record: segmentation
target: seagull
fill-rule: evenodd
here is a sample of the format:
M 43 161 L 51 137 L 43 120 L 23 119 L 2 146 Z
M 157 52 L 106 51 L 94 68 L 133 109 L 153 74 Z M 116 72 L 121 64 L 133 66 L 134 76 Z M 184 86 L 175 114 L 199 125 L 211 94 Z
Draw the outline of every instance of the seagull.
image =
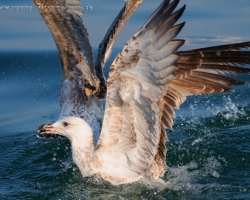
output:
M 80 16 L 83 12 L 80 6 L 80 0 L 33 0 L 39 9 L 55 40 L 59 52 L 62 65 L 63 75 L 61 94 L 61 112 L 59 118 L 55 123 L 42 125 L 38 129 L 38 137 L 55 137 L 59 135 L 69 139 L 72 147 L 72 156 L 83 177 L 96 175 L 114 185 L 126 184 L 138 181 L 146 181 L 154 183 L 164 183 L 162 177 L 167 169 L 166 160 L 166 144 L 167 138 L 166 129 L 172 129 L 175 114 L 174 109 L 178 109 L 188 96 L 229 92 L 234 92 L 229 86 L 245 84 L 244 82 L 225 76 L 229 74 L 250 73 L 250 69 L 242 67 L 250 63 L 250 52 L 241 50 L 250 47 L 250 42 L 239 43 L 184 51 L 177 51 L 186 42 L 181 39 L 175 39 L 185 23 L 175 24 L 182 15 L 185 9 L 185 5 L 175 12 L 179 0 L 164 0 L 144 24 L 129 40 L 111 64 L 107 82 L 102 71 L 111 53 L 114 42 L 121 30 L 143 0 L 127 0 L 124 6 L 112 24 L 100 45 L 97 58 L 95 62 L 87 31 Z M 106 101 L 104 110 L 102 102 L 104 98 Z

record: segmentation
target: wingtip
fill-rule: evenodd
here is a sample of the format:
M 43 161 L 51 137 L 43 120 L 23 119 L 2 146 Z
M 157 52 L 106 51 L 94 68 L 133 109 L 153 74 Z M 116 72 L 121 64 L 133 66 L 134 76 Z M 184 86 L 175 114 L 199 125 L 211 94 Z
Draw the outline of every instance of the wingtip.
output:
M 185 25 L 187 23 L 185 22 L 186 21 L 182 22 L 178 25 L 181 26 L 182 29 Z
M 179 9 L 180 10 L 176 12 L 180 12 L 180 15 L 181 17 L 186 8 L 186 4 L 185 4 Z

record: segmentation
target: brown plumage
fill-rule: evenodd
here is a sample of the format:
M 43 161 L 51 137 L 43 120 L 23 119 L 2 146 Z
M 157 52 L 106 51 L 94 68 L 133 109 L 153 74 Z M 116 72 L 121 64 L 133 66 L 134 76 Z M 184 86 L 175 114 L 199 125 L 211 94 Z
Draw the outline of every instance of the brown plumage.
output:
M 162 130 L 166 128 L 171 130 L 173 125 L 172 118 L 176 117 L 173 109 L 179 108 L 181 104 L 185 101 L 187 96 L 228 92 L 234 92 L 229 86 L 234 85 L 241 85 L 245 82 L 224 76 L 224 74 L 237 74 L 250 72 L 250 69 L 246 68 L 240 67 L 250 63 L 250 51 L 241 51 L 242 48 L 250 47 L 250 42 L 246 42 L 244 43 L 232 44 L 198 49 L 187 51 L 179 51 L 181 58 L 177 63 L 179 68 L 175 72 L 176 78 L 169 83 L 166 94 L 162 98 L 164 110 L 161 112 L 162 118 Z M 160 165 L 164 168 L 166 155 L 166 150 L 164 149 L 166 140 L 165 132 L 166 131 L 161 131 L 161 140 L 160 138 L 158 153 L 155 158 Z

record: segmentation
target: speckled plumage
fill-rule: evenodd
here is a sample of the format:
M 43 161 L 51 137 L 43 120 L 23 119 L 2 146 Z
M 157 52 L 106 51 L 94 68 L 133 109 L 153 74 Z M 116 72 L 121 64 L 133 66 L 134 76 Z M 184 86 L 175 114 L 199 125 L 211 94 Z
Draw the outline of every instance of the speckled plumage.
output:
M 93 58 L 87 36 L 87 31 L 82 24 L 77 28 L 74 24 L 79 22 L 78 13 L 69 12 L 71 17 L 67 19 L 63 19 L 65 13 L 51 12 L 46 13 L 40 10 L 56 41 L 62 61 L 65 76 L 62 85 L 61 104 L 62 108 L 59 120 L 51 125 L 45 125 L 39 128 L 39 132 L 60 134 L 66 137 L 71 141 L 72 147 L 73 159 L 79 168 L 83 176 L 90 176 L 96 174 L 115 185 L 128 183 L 140 180 L 147 180 L 162 183 L 161 176 L 163 176 L 166 169 L 166 128 L 172 129 L 175 114 L 174 109 L 179 108 L 187 96 L 228 92 L 233 91 L 228 86 L 244 84 L 243 82 L 223 76 L 228 73 L 236 74 L 249 72 L 250 70 L 239 66 L 250 63 L 250 52 L 240 50 L 250 47 L 250 42 L 185 51 L 178 51 L 179 47 L 184 44 L 184 40 L 174 39 L 181 30 L 185 23 L 174 25 L 184 12 L 185 6 L 175 12 L 174 11 L 180 0 L 175 0 L 170 3 L 166 0 L 162 3 L 136 34 L 134 34 L 114 60 L 111 66 L 106 90 L 106 84 L 101 70 L 108 58 L 115 39 L 126 22 L 140 4 L 142 0 L 127 0 L 125 5 L 112 25 L 100 46 L 97 61 L 93 66 Z M 79 5 L 80 0 L 52 0 L 51 4 L 70 4 Z M 97 97 L 101 97 L 106 93 L 106 106 L 101 130 L 99 123 L 103 115 L 102 104 Z M 37 4 L 48 2 L 44 0 L 34 0 Z M 60 21 L 61 27 L 57 27 L 56 21 Z M 79 29 L 84 33 L 79 35 Z M 96 141 L 100 132 L 100 139 Z

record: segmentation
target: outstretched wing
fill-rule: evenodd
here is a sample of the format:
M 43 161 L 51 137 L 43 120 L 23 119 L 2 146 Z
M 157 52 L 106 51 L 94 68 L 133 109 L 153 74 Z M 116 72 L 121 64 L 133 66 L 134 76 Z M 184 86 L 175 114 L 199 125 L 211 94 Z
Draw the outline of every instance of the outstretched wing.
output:
M 240 85 L 244 84 L 244 82 L 230 78 L 223 75 L 228 74 L 234 74 L 245 73 L 250 72 L 250 69 L 245 68 L 241 67 L 250 63 L 250 51 L 243 51 L 242 49 L 250 47 L 250 42 L 243 42 L 245 43 L 240 43 L 210 47 L 186 51 L 179 51 L 178 54 L 181 55 L 181 59 L 177 62 L 179 69 L 175 72 L 176 78 L 172 81 L 171 81 L 168 88 L 167 93 L 164 98 L 166 103 L 165 108 L 166 127 L 171 129 L 173 124 L 172 120 L 173 114 L 167 114 L 169 113 L 173 113 L 173 108 L 178 108 L 185 100 L 187 96 L 194 95 L 211 94 L 215 93 L 230 92 L 234 91 L 228 86 L 235 85 Z
M 249 56 L 250 52 L 241 51 L 240 49 L 250 47 L 250 42 L 206 48 L 188 51 L 175 51 L 183 44 L 183 40 L 173 40 L 184 24 L 173 26 L 182 13 L 184 8 L 171 15 L 170 15 L 179 1 L 175 0 L 170 4 L 165 0 L 145 24 L 129 41 L 121 52 L 114 61 L 111 67 L 108 82 L 107 100 L 104 120 L 101 134 L 96 151 L 107 158 L 113 157 L 121 165 L 128 170 L 156 179 L 165 172 L 165 168 L 166 148 L 165 144 L 166 140 L 166 133 L 165 128 L 172 128 L 173 122 L 172 118 L 175 117 L 174 108 L 178 108 L 185 100 L 187 96 L 191 95 L 206 94 L 232 91 L 228 86 L 244 84 L 243 82 L 221 75 L 228 73 L 233 73 L 235 74 L 249 72 L 250 70 L 239 66 L 250 63 Z
M 249 48 L 250 46 L 250 42 L 246 42 L 244 43 L 232 44 L 198 49 L 186 51 L 181 51 L 177 52 L 182 58 L 177 62 L 178 68 L 175 72 L 176 76 L 169 84 L 166 92 L 161 99 L 162 112 L 161 115 L 162 129 L 161 138 L 158 147 L 157 159 L 159 163 L 165 162 L 166 155 L 165 140 L 165 128 L 172 129 L 173 123 L 173 119 L 175 115 L 174 109 L 178 109 L 183 102 L 185 101 L 187 96 L 195 95 L 210 94 L 226 92 L 230 92 L 234 91 L 228 86 L 235 85 L 241 85 L 245 83 L 222 75 L 229 74 L 237 74 L 250 72 L 250 69 L 239 67 L 243 65 L 250 64 L 250 51 L 243 51 L 240 49 Z
M 143 1 L 144 0 L 127 0 L 124 6 L 119 13 L 111 25 L 106 34 L 102 42 L 100 43 L 98 51 L 97 59 L 95 65 L 97 76 L 100 80 L 101 81 L 100 86 L 100 92 L 98 93 L 98 97 L 100 98 L 104 98 L 106 94 L 106 81 L 104 76 L 103 75 L 103 69 L 112 52 L 112 48 L 117 37 L 127 22 L 134 13 L 138 7 Z
M 61 61 L 64 74 L 64 79 L 70 81 L 74 80 L 79 87 L 79 88 L 84 90 L 83 92 L 87 96 L 93 93 L 97 92 L 99 85 L 99 80 L 96 76 L 94 65 L 93 55 L 92 48 L 89 42 L 87 30 L 83 24 L 80 16 L 83 12 L 83 11 L 80 5 L 80 0 L 34 0 L 34 1 L 52 34 L 56 43 L 57 47 L 59 51 Z
M 140 30 L 130 39 L 121 52 L 114 61 L 111 67 L 108 81 L 108 85 L 105 115 L 101 135 L 97 147 L 97 153 L 104 155 L 105 158 L 111 157 L 119 159 L 120 165 L 134 172 L 156 179 L 165 172 L 165 162 L 161 161 L 161 152 L 158 151 L 161 139 L 165 142 L 166 134 L 162 124 L 163 101 L 162 98 L 167 92 L 167 86 L 175 77 L 174 73 L 178 68 L 176 64 L 181 55 L 174 53 L 185 42 L 182 40 L 172 40 L 182 28 L 184 23 L 174 26 L 175 23 L 183 13 L 185 6 L 173 14 L 171 14 L 178 4 L 179 0 L 175 0 L 170 5 L 168 0 L 165 0 L 158 8 Z

